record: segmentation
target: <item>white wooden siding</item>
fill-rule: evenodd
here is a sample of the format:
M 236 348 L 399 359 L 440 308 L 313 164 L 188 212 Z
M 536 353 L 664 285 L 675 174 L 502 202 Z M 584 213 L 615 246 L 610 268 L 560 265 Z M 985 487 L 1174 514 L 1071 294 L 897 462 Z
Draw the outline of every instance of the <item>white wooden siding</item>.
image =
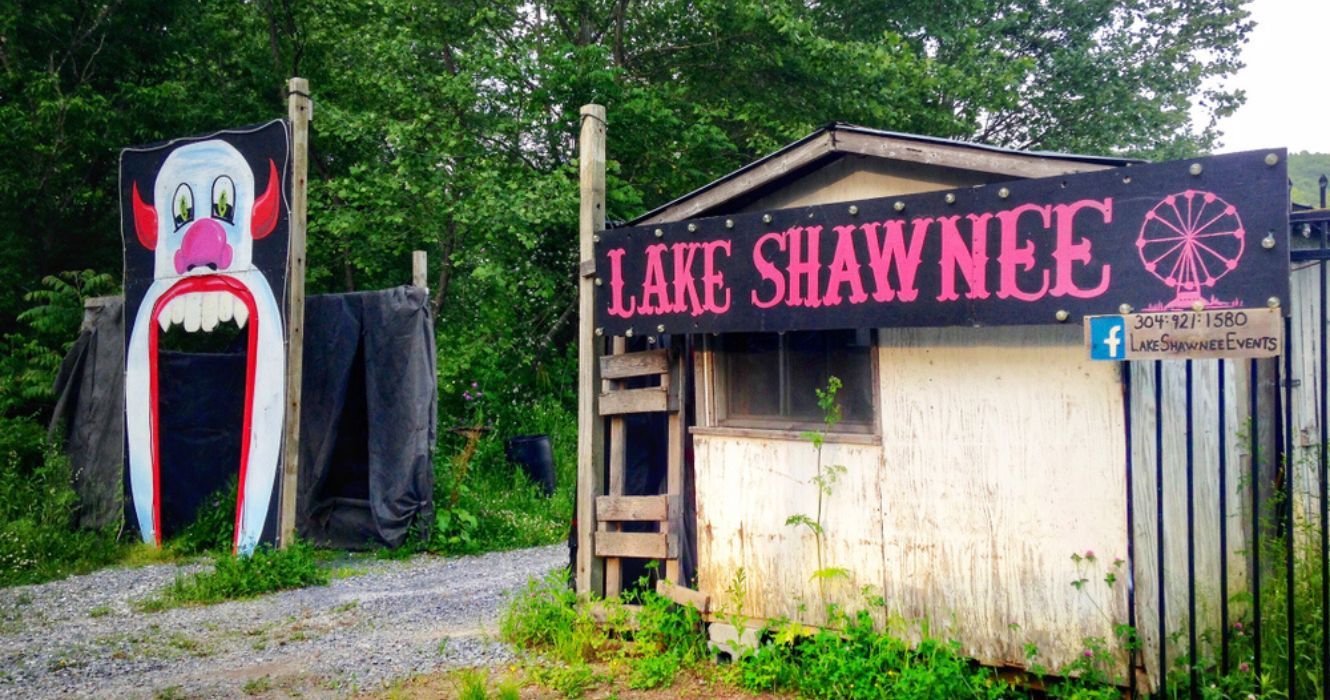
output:
M 1024 665 L 1026 642 L 1039 646 L 1038 662 L 1052 669 L 1068 663 L 1084 650 L 1084 637 L 1112 638 L 1112 623 L 1126 618 L 1125 582 L 1111 589 L 1101 581 L 1115 557 L 1126 558 L 1124 413 L 1117 365 L 1088 362 L 1077 328 L 883 330 L 879 333 L 882 446 L 828 443 L 824 459 L 848 468 L 824 507 L 827 549 L 823 565 L 849 568 L 851 580 L 828 591 L 830 600 L 852 609 L 865 608 L 864 586 L 888 602 L 878 615 L 908 622 L 901 630 L 916 636 L 924 619 L 934 634 L 960 640 L 966 653 L 987 663 Z M 697 434 L 695 441 L 700 589 L 720 597 L 742 566 L 749 582 L 743 612 L 759 618 L 787 617 L 817 624 L 825 620 L 817 583 L 810 577 L 817 568 L 814 540 L 802 529 L 785 523 L 790 515 L 816 512 L 815 453 L 809 444 L 796 440 Z M 1098 561 L 1078 567 L 1071 554 L 1093 550 Z M 1071 584 L 1083 575 L 1090 579 L 1083 592 Z

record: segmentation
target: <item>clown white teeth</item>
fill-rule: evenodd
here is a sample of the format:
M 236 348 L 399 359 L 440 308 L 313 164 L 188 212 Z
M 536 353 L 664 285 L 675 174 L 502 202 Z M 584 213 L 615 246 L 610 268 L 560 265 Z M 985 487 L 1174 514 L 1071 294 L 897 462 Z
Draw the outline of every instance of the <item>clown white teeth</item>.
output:
M 156 175 L 152 205 L 143 201 L 138 181 L 132 184 L 133 218 L 138 242 L 154 253 L 154 278 L 136 312 L 126 352 L 126 422 L 129 470 L 134 507 L 144 541 L 161 544 L 158 355 L 159 335 L 178 326 L 191 333 L 213 331 L 222 323 L 234 322 L 247 338 L 246 390 L 239 470 L 240 477 L 234 546 L 241 555 L 251 553 L 262 535 L 272 499 L 279 458 L 284 417 L 285 360 L 282 312 L 266 277 L 253 263 L 253 243 L 272 232 L 278 221 L 282 188 L 276 164 L 269 160 L 262 194 L 256 194 L 255 174 L 237 149 L 221 139 L 186 144 L 170 153 Z
M 226 295 L 215 292 L 201 294 L 202 298 L 200 303 L 201 321 L 201 329 L 205 332 L 211 332 L 218 324 L 218 297 Z

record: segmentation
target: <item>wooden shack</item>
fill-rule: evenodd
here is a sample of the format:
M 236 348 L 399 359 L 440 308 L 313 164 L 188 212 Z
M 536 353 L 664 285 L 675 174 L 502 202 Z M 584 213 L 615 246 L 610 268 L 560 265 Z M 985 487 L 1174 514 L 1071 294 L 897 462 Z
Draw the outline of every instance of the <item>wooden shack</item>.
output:
M 738 257 L 749 253 L 675 242 L 697 256 L 697 290 L 663 286 L 634 297 L 619 278 L 654 274 L 603 250 L 603 197 L 604 111 L 591 106 L 583 111 L 583 361 L 577 581 L 581 593 L 615 593 L 621 585 L 620 559 L 642 556 L 667 560 L 672 595 L 698 604 L 719 625 L 788 619 L 822 625 L 829 602 L 848 610 L 870 609 L 881 623 L 914 638 L 926 633 L 959 641 L 965 654 L 992 666 L 1063 668 L 1098 638 L 1119 654 L 1121 676 L 1151 685 L 1177 648 L 1160 651 L 1159 586 L 1166 588 L 1165 636 L 1185 629 L 1188 595 L 1206 596 L 1196 617 L 1217 624 L 1221 577 L 1228 595 L 1245 585 L 1245 493 L 1239 485 L 1251 470 L 1250 407 L 1270 411 L 1272 386 L 1255 401 L 1251 385 L 1274 360 L 1191 363 L 1091 361 L 1081 321 L 1093 308 L 1072 299 L 1037 322 L 977 321 L 976 303 L 944 321 L 862 324 L 850 309 L 775 333 L 760 314 L 734 333 L 706 321 L 708 309 L 729 306 L 707 255 Z M 773 230 L 835 210 L 852 222 L 875 206 L 906 215 L 933 192 L 939 208 L 970 196 L 1015 201 L 1020 181 L 1037 179 L 1055 201 L 1059 177 L 1144 165 L 1126 159 L 1018 151 L 834 123 L 629 223 L 643 250 L 714 230 L 735 229 L 760 216 Z M 625 496 L 625 412 L 662 411 L 670 434 L 669 480 L 658 496 Z M 844 383 L 838 397 L 843 413 L 819 449 L 806 433 L 826 428 L 815 392 L 834 374 Z M 1121 623 L 1138 626 L 1146 649 L 1130 661 L 1113 629 Z M 678 311 L 666 320 L 627 316 L 629 302 Z M 813 482 L 830 464 L 845 468 L 827 494 Z M 773 238 L 762 251 L 797 249 L 797 240 Z M 759 278 L 752 301 L 773 293 L 771 276 Z M 659 385 L 628 387 L 623 380 L 660 375 Z M 823 534 L 799 525 L 794 515 L 817 519 Z M 628 521 L 659 522 L 652 532 L 634 532 Z M 678 565 L 680 553 L 695 552 L 695 567 Z M 825 579 L 813 573 L 835 567 L 848 574 Z M 842 283 L 840 296 L 870 292 Z M 1130 176 L 1115 176 L 1114 186 L 1132 187 Z M 694 265 L 676 256 L 660 267 Z M 896 293 L 910 285 L 895 272 Z

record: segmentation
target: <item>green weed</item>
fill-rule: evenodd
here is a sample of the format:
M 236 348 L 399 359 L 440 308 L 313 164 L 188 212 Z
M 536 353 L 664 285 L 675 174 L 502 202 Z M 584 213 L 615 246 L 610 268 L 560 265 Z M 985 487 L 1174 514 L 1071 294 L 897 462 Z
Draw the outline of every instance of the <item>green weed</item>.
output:
M 71 516 L 78 508 L 77 496 L 71 487 L 70 463 L 56 444 L 48 440 L 45 429 L 33 419 L 0 417 L 0 586 L 37 583 L 100 568 L 116 561 L 121 550 L 115 539 L 115 530 L 91 531 L 74 529 Z
M 251 679 L 245 682 L 242 687 L 242 692 L 248 695 L 259 695 L 267 692 L 273 688 L 273 683 L 272 679 L 268 674 L 260 677 Z
M 433 553 L 454 554 L 504 550 L 558 543 L 568 536 L 575 482 L 577 433 L 575 415 L 558 395 L 552 393 L 535 399 L 526 398 L 509 402 L 491 401 L 483 417 L 492 430 L 482 434 L 471 447 L 463 468 L 457 461 L 468 452 L 466 437 L 449 433 L 442 434 L 435 462 L 436 483 L 434 497 L 437 518 L 424 548 Z M 504 453 L 504 438 L 523 433 L 551 435 L 556 469 L 556 492 L 548 497 L 516 466 L 508 462 Z
M 489 700 L 489 694 L 487 684 L 487 675 L 485 671 L 478 669 L 465 669 L 457 673 L 458 696 L 459 700 Z
M 327 571 L 320 567 L 308 545 L 298 542 L 285 549 L 273 549 L 262 545 L 249 557 L 221 555 L 215 557 L 215 570 L 177 577 L 173 584 L 163 595 L 140 602 L 138 606 L 141 610 L 151 611 L 189 604 L 210 604 L 227 600 L 249 598 L 281 590 L 327 584 L 329 579 Z
M 238 476 L 232 475 L 220 489 L 206 497 L 196 513 L 195 520 L 170 540 L 169 547 L 184 556 L 208 553 L 230 553 L 233 547 L 234 529 L 238 488 Z

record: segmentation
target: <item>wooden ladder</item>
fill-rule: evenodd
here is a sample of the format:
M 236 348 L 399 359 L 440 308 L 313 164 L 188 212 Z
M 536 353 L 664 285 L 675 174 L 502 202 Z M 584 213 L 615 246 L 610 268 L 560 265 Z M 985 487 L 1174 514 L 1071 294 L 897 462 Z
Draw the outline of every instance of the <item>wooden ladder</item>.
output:
M 621 559 L 626 557 L 665 560 L 665 581 L 680 584 L 680 549 L 684 447 L 684 415 L 681 397 L 685 396 L 686 356 L 680 349 L 659 349 L 626 353 L 626 338 L 616 336 L 612 342 L 612 353 L 598 357 L 602 388 L 597 401 L 597 414 L 608 419 L 608 471 L 607 494 L 595 497 L 594 554 L 604 560 L 605 597 L 616 595 L 623 589 Z M 667 412 L 668 431 L 666 494 L 651 496 L 625 496 L 627 448 L 625 414 Z M 621 525 L 626 522 L 653 522 L 658 524 L 657 532 L 624 532 Z M 625 388 L 626 380 L 639 377 L 659 377 L 659 385 L 642 388 Z

